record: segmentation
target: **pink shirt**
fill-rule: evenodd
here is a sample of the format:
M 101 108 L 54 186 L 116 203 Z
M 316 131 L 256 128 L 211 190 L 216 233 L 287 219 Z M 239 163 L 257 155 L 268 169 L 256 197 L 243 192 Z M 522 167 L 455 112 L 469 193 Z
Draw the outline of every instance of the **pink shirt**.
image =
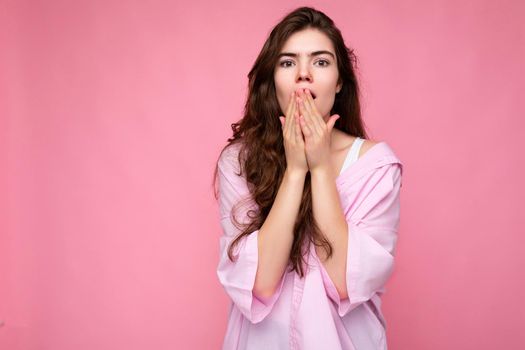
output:
M 230 217 L 232 206 L 240 199 L 249 194 L 245 179 L 236 175 L 239 171 L 237 156 L 239 144 L 226 149 L 219 159 L 219 209 L 223 234 L 220 239 L 220 257 L 217 270 L 218 278 L 232 302 L 230 308 L 227 327 L 222 350 L 241 349 L 297 349 L 306 350 L 331 349 L 387 349 L 385 321 L 381 311 L 381 296 L 385 291 L 385 285 L 393 271 L 400 210 L 400 195 L 402 164 L 386 142 L 378 142 L 336 177 L 336 185 L 344 214 L 348 223 L 347 288 L 349 298 L 341 300 L 333 282 L 316 255 L 313 244 L 310 245 L 307 273 L 302 280 L 295 271 L 284 274 L 274 295 L 268 299 L 260 299 L 252 293 L 258 262 L 257 230 L 246 236 L 234 250 L 238 257 L 237 261 L 231 262 L 227 255 L 228 245 L 240 231 L 233 224 Z M 244 206 L 236 212 L 240 222 L 248 222 Z

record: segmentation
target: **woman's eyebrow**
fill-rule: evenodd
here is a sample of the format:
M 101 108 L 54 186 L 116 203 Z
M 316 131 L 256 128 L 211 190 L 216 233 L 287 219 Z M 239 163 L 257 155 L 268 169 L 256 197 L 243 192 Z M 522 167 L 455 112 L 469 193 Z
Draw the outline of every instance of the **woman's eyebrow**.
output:
M 318 50 L 320 51 L 316 51 L 312 52 L 306 56 L 316 56 L 324 54 L 328 54 L 328 55 L 332 56 L 333 59 L 335 59 L 335 55 L 331 52 L 326 50 Z M 297 53 L 289 52 L 283 52 L 278 55 L 278 58 L 285 56 L 295 57 L 293 58 L 295 58 L 299 56 Z

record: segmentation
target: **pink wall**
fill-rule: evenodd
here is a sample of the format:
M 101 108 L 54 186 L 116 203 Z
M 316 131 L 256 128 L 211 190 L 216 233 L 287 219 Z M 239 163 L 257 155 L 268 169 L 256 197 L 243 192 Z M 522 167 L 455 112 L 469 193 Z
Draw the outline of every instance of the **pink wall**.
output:
M 247 74 L 272 26 L 286 13 L 304 2 L 264 1 L 251 6 L 243 2 L 111 1 L 53 1 L 5 0 L 0 3 L 0 287 L 0 349 L 218 349 L 225 330 L 229 301 L 215 275 L 220 227 L 210 185 L 214 162 L 231 131 L 229 125 L 240 117 L 246 92 Z M 363 93 L 364 116 L 372 139 L 388 141 L 405 164 L 401 222 L 396 270 L 384 297 L 389 349 L 516 349 L 525 342 L 524 266 L 524 164 L 524 70 L 525 54 L 524 3 L 519 1 L 450 1 L 335 2 L 317 7 L 332 17 L 358 55 Z

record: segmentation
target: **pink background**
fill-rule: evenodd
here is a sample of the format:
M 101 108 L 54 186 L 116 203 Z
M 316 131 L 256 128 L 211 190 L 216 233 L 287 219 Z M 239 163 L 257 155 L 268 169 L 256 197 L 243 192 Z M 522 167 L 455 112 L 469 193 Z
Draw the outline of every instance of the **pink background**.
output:
M 271 28 L 289 11 L 301 5 L 313 5 L 332 17 L 358 55 L 364 116 L 371 138 L 388 142 L 405 164 L 400 231 L 396 269 L 383 300 L 390 349 L 514 349 L 523 347 L 525 318 L 524 189 L 524 117 L 525 7 L 522 1 L 462 1 L 300 2 L 264 1 L 249 5 L 243 1 L 218 2 L 136 1 L 52 1 L 4 0 L 0 2 L 0 323 L 0 349 L 218 349 L 225 331 L 229 301 L 216 276 L 220 227 L 211 185 L 213 170 L 219 151 L 231 133 L 230 124 L 239 119 L 246 94 L 246 76 Z

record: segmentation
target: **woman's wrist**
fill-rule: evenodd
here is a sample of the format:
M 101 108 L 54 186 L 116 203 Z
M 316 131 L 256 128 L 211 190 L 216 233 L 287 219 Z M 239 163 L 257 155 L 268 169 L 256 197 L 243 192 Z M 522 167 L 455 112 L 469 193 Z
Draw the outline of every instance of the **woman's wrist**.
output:
M 293 179 L 304 179 L 306 176 L 307 171 L 306 171 L 299 169 L 293 169 L 287 168 L 285 171 L 285 172 L 284 176 Z

